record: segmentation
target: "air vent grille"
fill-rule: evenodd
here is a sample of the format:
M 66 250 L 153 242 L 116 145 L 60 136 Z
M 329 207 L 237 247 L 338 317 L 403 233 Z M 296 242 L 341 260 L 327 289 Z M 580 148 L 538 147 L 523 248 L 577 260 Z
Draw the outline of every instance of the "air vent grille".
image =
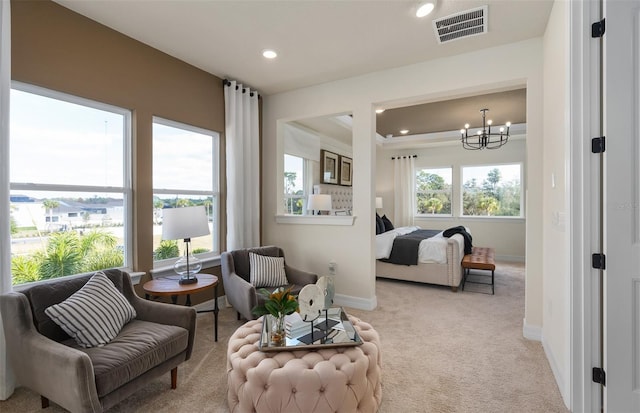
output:
M 433 20 L 433 26 L 439 43 L 443 43 L 471 36 L 482 34 L 488 32 L 488 8 L 486 5 L 481 7 L 469 10 Z

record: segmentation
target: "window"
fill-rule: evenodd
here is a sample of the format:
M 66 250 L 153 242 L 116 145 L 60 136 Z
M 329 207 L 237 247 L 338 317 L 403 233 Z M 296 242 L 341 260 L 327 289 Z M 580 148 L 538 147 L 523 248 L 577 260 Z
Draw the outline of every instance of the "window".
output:
M 183 240 L 162 240 L 162 209 L 189 206 L 204 206 L 210 223 L 210 235 L 191 239 L 191 251 L 195 254 L 201 254 L 205 257 L 219 255 L 219 149 L 219 133 L 155 117 L 153 123 L 153 201 L 154 207 L 153 238 L 154 260 L 157 265 L 162 265 L 179 256 L 183 246 Z
M 462 168 L 462 201 L 463 205 L 462 210 L 464 216 L 486 216 L 509 217 L 522 217 L 522 207 L 521 164 L 505 164 L 503 165 L 469 166 Z
M 285 213 L 295 215 L 304 215 L 305 200 L 308 193 L 305 187 L 305 169 L 306 161 L 301 157 L 285 154 L 284 157 L 284 186 L 285 192 L 284 197 Z
M 420 169 L 416 170 L 416 210 L 418 215 L 433 215 L 452 216 L 451 204 L 452 192 L 452 168 L 442 168 Z
M 110 268 L 128 266 L 131 254 L 131 239 L 129 227 L 131 222 L 130 127 L 130 112 L 124 109 L 37 87 L 15 82 L 11 91 L 10 138 L 10 192 L 11 264 L 13 285 Z M 106 211 L 101 214 L 95 210 Z

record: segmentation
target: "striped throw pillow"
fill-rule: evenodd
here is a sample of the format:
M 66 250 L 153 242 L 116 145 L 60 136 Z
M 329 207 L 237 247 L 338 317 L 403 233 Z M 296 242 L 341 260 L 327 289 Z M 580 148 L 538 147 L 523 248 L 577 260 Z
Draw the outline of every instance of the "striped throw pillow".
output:
M 53 305 L 45 309 L 45 313 L 83 348 L 98 347 L 107 344 L 117 336 L 124 325 L 136 317 L 136 311 L 108 277 L 103 272 L 97 272 L 86 284 L 63 302 Z
M 288 285 L 284 265 L 284 257 L 279 257 L 265 256 L 249 252 L 250 264 L 250 283 L 256 287 L 274 287 Z

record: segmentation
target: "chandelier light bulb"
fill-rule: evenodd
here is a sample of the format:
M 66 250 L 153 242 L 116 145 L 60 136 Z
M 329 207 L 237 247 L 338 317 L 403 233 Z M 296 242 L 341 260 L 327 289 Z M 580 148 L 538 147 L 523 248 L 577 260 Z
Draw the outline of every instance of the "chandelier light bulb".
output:
M 492 120 L 488 120 L 487 123 L 488 125 L 492 125 Z
M 469 129 L 470 125 L 468 123 L 466 124 L 465 125 L 465 129 Z
M 511 126 L 511 122 L 506 122 L 506 126 L 509 127 Z
M 500 127 L 500 131 L 501 133 L 504 132 L 504 127 Z
M 482 126 L 477 129 L 475 134 L 469 135 L 469 123 L 465 124 L 465 129 L 461 129 L 461 140 L 463 148 L 469 150 L 498 149 L 507 143 L 510 137 L 509 132 L 510 122 L 505 123 L 506 131 L 504 126 L 499 126 L 499 132 L 492 131 L 491 126 L 494 122 L 490 119 L 486 119 L 486 113 L 490 109 L 485 108 L 480 110 L 482 118 Z
M 460 131 L 463 135 L 465 133 L 465 129 L 461 129 Z
M 481 135 L 482 133 L 479 129 L 477 132 L 477 135 Z

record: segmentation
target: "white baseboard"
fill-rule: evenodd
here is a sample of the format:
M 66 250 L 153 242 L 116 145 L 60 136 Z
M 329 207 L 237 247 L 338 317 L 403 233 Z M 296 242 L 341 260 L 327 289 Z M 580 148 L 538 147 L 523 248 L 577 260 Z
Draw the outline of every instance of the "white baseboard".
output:
M 563 399 L 563 401 L 566 407 L 569 408 L 569 398 L 570 394 L 569 390 L 565 384 L 564 378 L 559 368 L 555 357 L 553 352 L 550 347 L 547 343 L 543 335 L 542 340 L 542 346 L 557 384 L 559 390 Z
M 370 299 L 368 299 L 357 297 L 340 294 L 335 294 L 334 299 L 334 304 L 340 306 L 344 306 L 358 309 L 367 310 L 374 310 L 377 306 L 377 297 L 375 296 Z
M 527 324 L 527 323 L 526 319 L 523 319 L 523 337 L 524 337 L 530 340 L 538 341 L 542 341 L 542 328 L 539 326 L 531 325 Z

